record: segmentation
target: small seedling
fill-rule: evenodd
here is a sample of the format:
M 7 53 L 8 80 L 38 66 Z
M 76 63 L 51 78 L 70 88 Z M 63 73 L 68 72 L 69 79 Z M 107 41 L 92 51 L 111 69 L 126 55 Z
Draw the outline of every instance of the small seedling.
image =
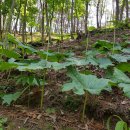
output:
M 129 128 L 126 122 L 122 120 L 122 118 L 116 115 L 112 115 L 114 116 L 110 116 L 107 121 L 107 130 L 111 130 L 110 127 L 111 127 L 110 122 L 112 119 L 113 118 L 115 117 L 120 120 L 116 123 L 115 130 L 130 130 L 130 126 Z
M 0 118 L 0 130 L 4 130 L 3 127 L 3 125 L 7 122 L 7 118 Z

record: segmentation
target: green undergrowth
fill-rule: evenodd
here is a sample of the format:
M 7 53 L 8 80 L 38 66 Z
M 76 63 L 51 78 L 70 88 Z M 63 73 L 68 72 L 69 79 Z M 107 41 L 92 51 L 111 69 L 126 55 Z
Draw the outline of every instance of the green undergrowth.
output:
M 48 49 L 49 50 L 38 50 L 30 45 L 24 44 L 10 34 L 8 34 L 8 40 L 7 44 L 1 43 L 0 52 L 1 59 L 0 64 L 0 71 L 8 73 L 8 79 L 11 75 L 11 72 L 15 70 L 15 71 L 19 72 L 19 76 L 15 78 L 17 85 L 21 86 L 16 92 L 12 93 L 8 93 L 4 92 L 0 94 L 1 99 L 3 104 L 10 105 L 14 103 L 21 97 L 28 92 L 28 106 L 30 105 L 30 101 L 31 97 L 30 95 L 32 92 L 32 88 L 36 87 L 40 90 L 41 94 L 40 103 L 40 108 L 43 109 L 44 105 L 44 101 L 45 87 L 48 83 L 46 81 L 46 77 L 45 77 L 50 70 L 54 70 L 56 73 L 62 70 L 67 70 L 67 75 L 70 80 L 66 81 L 61 87 L 61 92 L 69 92 L 73 95 L 74 94 L 79 96 L 84 97 L 84 103 L 83 108 L 82 119 L 84 119 L 86 106 L 88 101 L 89 95 L 99 95 L 104 90 L 111 92 L 114 85 L 124 92 L 124 96 L 130 97 L 130 88 L 129 90 L 130 83 L 129 72 L 130 50 L 129 46 L 130 42 L 126 41 L 123 43 L 114 43 L 109 41 L 103 40 L 98 40 L 92 45 L 92 49 L 83 52 L 82 57 L 78 57 L 72 52 L 66 52 L 62 53 L 53 51 Z M 37 59 L 25 58 L 24 59 L 25 55 L 34 55 L 38 57 Z M 100 70 L 104 73 L 99 76 L 95 73 Z M 37 75 L 38 70 L 43 73 L 41 75 Z M 95 72 L 93 74 L 93 69 L 89 69 L 94 66 Z M 77 104 L 72 104 L 73 106 L 77 107 Z M 84 69 L 84 73 L 80 68 Z M 24 73 L 28 74 L 26 77 Z M 108 74 L 109 71 L 112 74 Z M 71 104 L 71 99 L 69 103 Z

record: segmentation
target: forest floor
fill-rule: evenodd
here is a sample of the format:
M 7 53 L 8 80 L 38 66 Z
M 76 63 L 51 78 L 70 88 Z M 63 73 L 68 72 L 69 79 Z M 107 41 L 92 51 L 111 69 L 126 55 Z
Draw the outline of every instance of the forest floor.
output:
M 112 93 L 104 91 L 100 96 L 90 96 L 89 99 L 85 119 L 82 123 L 81 118 L 84 97 L 74 95 L 70 92 L 66 94 L 61 92 L 61 85 L 67 81 L 66 72 L 65 70 L 56 73 L 50 70 L 46 77 L 48 83 L 45 87 L 44 104 L 44 110 L 39 110 L 40 95 L 40 91 L 35 88 L 33 90 L 33 94 L 31 95 L 30 104 L 28 108 L 27 96 L 25 95 L 17 102 L 11 106 L 0 106 L 0 117 L 9 119 L 4 125 L 6 130 L 106 130 L 106 122 L 109 116 L 116 114 L 122 117 L 126 121 L 130 124 L 130 101 L 128 98 L 124 97 L 122 91 L 114 87 Z M 72 50 L 78 56 L 82 56 L 82 52 L 85 51 L 86 45 L 86 41 L 81 39 L 81 40 L 68 40 L 58 44 L 49 45 L 51 50 L 63 52 L 67 50 Z M 96 42 L 98 40 L 106 40 L 113 41 L 113 33 L 107 33 L 105 34 L 95 34 L 89 37 L 89 49 L 92 43 Z M 123 31 L 117 31 L 116 34 L 115 41 L 120 43 L 130 39 L 130 30 L 127 29 Z M 10 86 L 15 84 L 15 80 L 11 78 L 7 80 L 7 74 L 0 72 L 0 85 L 5 85 L 5 84 Z M 35 45 L 38 49 L 45 50 L 47 46 L 45 45 L 44 47 Z M 18 72 L 11 72 L 12 77 Z M 99 71 L 94 73 L 103 74 Z M 112 122 L 112 126 L 116 125 Z M 114 122 L 116 122 L 115 120 L 114 118 Z M 10 91 L 12 90 L 7 90 Z

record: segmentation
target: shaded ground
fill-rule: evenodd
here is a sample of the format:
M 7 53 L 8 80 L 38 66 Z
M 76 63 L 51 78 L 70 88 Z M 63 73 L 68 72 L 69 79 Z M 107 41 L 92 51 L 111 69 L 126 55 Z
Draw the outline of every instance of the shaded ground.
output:
M 48 114 L 35 109 L 29 109 L 22 106 L 17 106 L 13 107 L 7 107 L 9 108 L 1 107 L 0 110 L 2 110 L 0 113 L 1 116 L 8 117 L 9 120 L 8 124 L 7 129 L 12 130 L 17 130 L 21 128 L 27 128 L 27 130 L 88 130 L 86 129 L 93 130 L 105 130 L 102 123 L 97 122 L 93 120 L 94 119 L 88 120 L 86 119 L 85 123 L 81 123 L 78 119 L 79 119 L 79 114 L 78 116 L 77 112 L 73 113 L 63 113 L 63 110 L 61 115 L 57 112 L 53 114 Z

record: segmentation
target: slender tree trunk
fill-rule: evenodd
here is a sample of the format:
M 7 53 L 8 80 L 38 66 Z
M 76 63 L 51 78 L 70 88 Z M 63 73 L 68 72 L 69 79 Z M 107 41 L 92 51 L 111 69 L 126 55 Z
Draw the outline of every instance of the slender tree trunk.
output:
M 75 34 L 76 30 L 76 17 L 74 15 L 74 20 L 73 31 Z
M 65 33 L 65 30 L 66 30 L 65 20 L 66 21 L 65 17 L 63 17 L 63 33 Z M 64 16 L 64 15 L 63 15 Z
M 44 14 L 45 6 L 44 1 L 42 4 L 41 0 L 40 0 L 42 13 L 42 21 L 41 25 L 42 27 L 41 26 L 42 39 L 42 43 L 43 45 L 45 41 L 44 40 Z
M 123 0 L 122 3 L 120 14 L 120 21 L 122 21 L 124 8 L 125 6 L 125 0 Z
M 128 20 L 129 16 L 129 5 L 128 0 L 126 0 L 126 17 Z
M 49 24 L 48 11 L 48 6 L 47 8 L 48 4 L 47 6 L 47 0 L 45 2 L 45 6 L 46 18 L 46 32 L 48 37 L 49 35 Z
M 99 10 L 100 0 L 98 0 L 96 14 L 97 12 L 96 18 L 97 24 L 97 28 L 99 28 L 100 27 L 99 22 Z
M 63 13 L 64 4 L 63 2 L 63 6 L 61 8 L 61 41 L 63 41 L 63 15 L 64 11 Z
M 79 20 L 77 16 L 77 27 L 76 31 L 79 31 Z
M 50 25 L 49 28 L 49 41 L 51 44 L 51 35 L 52 27 L 52 23 L 54 16 L 55 5 L 54 0 L 53 1 L 53 5 L 51 13 L 51 18 L 49 18 Z
M 116 0 L 116 21 L 120 20 L 119 19 L 119 10 L 120 12 L 119 7 L 119 0 Z
M 6 24 L 5 23 L 6 17 L 7 16 L 3 15 L 3 22 L 2 20 L 3 24 L 3 30 L 2 28 L 3 32 L 6 28 L 5 26 Z
M 21 29 L 22 27 L 22 22 L 20 20 L 19 32 L 20 35 L 22 31 Z
M 84 27 L 83 26 L 83 21 L 82 19 L 80 25 L 81 23 L 81 31 Z
M 80 31 L 79 30 L 78 25 L 79 27 L 79 22 L 78 11 L 76 7 L 75 7 L 76 19 L 76 32 Z M 77 4 L 74 5 L 77 6 Z
M 12 19 L 13 12 L 14 10 L 15 0 L 12 0 L 12 3 L 10 11 L 9 16 L 6 27 L 6 30 L 10 33 L 11 33 L 11 29 Z
M 21 0 L 20 1 L 20 3 L 18 4 L 20 4 L 17 17 L 15 25 L 13 31 L 14 29 L 14 37 L 15 35 L 18 31 L 17 30 L 18 20 L 20 16 L 21 4 Z
M 1 8 L 0 11 L 0 42 L 2 39 L 2 19 Z M 0 7 L 2 3 L 2 0 L 0 0 Z
M 33 35 L 32 30 L 32 25 L 30 28 L 30 32 L 31 40 L 31 44 L 33 41 L 33 37 L 32 33 Z
M 67 33 L 69 33 L 70 25 L 70 21 L 69 16 L 70 18 L 70 12 L 68 4 L 69 6 L 69 0 L 66 0 L 66 4 L 67 14 L 67 20 L 68 24 L 67 22 L 67 28 L 66 26 L 67 30 L 66 29 Z
M 26 12 L 27 4 L 27 0 L 25 0 L 24 11 L 23 23 L 22 32 L 22 42 L 25 43 L 26 31 Z
M 85 14 L 85 35 L 87 36 L 88 31 L 87 27 L 88 29 L 88 1 L 86 1 L 85 4 L 86 9 Z
M 104 14 L 105 8 L 105 2 L 107 1 L 103 0 L 101 2 L 100 10 L 100 14 L 99 25 L 101 29 L 102 23 L 102 18 Z
M 74 19 L 73 15 L 74 5 L 74 0 L 72 0 L 71 13 L 71 32 L 70 30 L 71 34 L 71 39 L 74 39 L 73 33 L 74 31 L 73 27 L 74 29 L 73 24 L 73 19 L 74 21 L 73 17 Z

